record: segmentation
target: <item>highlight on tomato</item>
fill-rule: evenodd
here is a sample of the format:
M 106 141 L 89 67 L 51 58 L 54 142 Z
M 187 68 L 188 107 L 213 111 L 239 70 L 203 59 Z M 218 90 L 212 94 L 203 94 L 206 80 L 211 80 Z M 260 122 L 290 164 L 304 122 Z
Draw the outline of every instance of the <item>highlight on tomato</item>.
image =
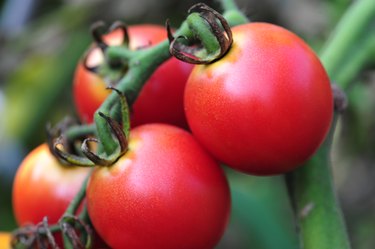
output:
M 130 248 L 134 249 L 147 248 L 159 249 L 212 248 L 218 243 L 227 225 L 230 209 L 230 194 L 226 178 L 221 168 L 204 150 L 189 133 L 182 129 L 164 124 L 146 124 L 133 129 L 130 134 L 128 151 L 112 166 L 95 168 L 87 186 L 87 199 L 88 211 L 92 222 L 97 232 L 111 248 Z
M 197 65 L 193 70 L 187 82 L 184 98 L 185 110 L 190 128 L 197 139 L 215 158 L 231 167 L 246 173 L 258 175 L 271 175 L 283 173 L 290 171 L 301 165 L 314 154 L 327 135 L 333 115 L 333 101 L 329 78 L 319 59 L 310 47 L 300 38 L 291 32 L 281 27 L 265 23 L 251 23 L 233 27 L 233 43 L 230 49 L 224 57 L 214 63 L 206 65 Z
M 184 128 L 188 128 L 183 107 L 183 94 L 185 85 L 193 66 L 187 63 L 171 58 L 158 67 L 145 84 L 137 99 L 132 107 L 132 127 L 147 123 L 151 123 L 158 122 L 172 124 Z M 96 74 L 85 69 L 81 61 L 77 66 L 74 79 L 74 84 L 73 88 L 74 100 L 80 120 L 86 123 L 93 123 L 93 115 L 96 110 L 108 95 L 110 91 L 106 90 L 107 85 L 101 77 Z M 167 38 L 167 34 L 164 27 L 157 25 L 146 24 L 144 25 L 135 25 L 127 27 L 130 40 L 129 48 L 134 50 L 140 48 L 156 44 Z M 121 45 L 124 33 L 119 28 L 102 37 L 108 45 Z M 92 66 L 102 64 L 104 59 L 102 53 L 97 46 L 96 48 L 90 50 L 87 56 L 87 64 Z

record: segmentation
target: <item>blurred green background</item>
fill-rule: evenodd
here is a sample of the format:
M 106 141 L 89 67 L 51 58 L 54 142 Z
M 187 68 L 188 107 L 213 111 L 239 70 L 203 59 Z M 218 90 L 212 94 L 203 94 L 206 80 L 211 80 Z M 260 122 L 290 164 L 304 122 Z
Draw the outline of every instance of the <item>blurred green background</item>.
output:
M 183 20 L 189 7 L 198 2 L 204 2 L 215 8 L 220 10 L 218 1 L 134 0 L 94 0 L 8 0 L 0 2 L 0 180 L 0 231 L 9 231 L 16 227 L 12 214 L 11 203 L 11 194 L 12 180 L 16 170 L 24 155 L 37 145 L 45 141 L 45 124 L 49 122 L 56 123 L 66 115 L 75 116 L 71 93 L 74 70 L 77 62 L 91 41 L 89 27 L 94 21 L 103 20 L 109 24 L 116 20 L 121 20 L 128 24 L 137 23 L 157 23 L 163 25 L 167 17 L 175 27 Z M 372 64 L 362 73 L 350 88 L 348 108 L 341 118 L 336 132 L 332 154 L 332 160 L 335 183 L 354 249 L 375 249 L 375 114 L 375 50 Z M 217 248 L 293 249 L 299 247 L 292 211 L 283 177 L 253 177 L 227 170 L 230 181 L 233 200 L 233 210 L 229 227 Z M 317 51 L 326 40 L 338 20 L 351 1 L 345 0 L 301 0 L 237 0 L 238 5 L 252 21 L 263 21 L 275 23 L 285 27 L 300 35 Z

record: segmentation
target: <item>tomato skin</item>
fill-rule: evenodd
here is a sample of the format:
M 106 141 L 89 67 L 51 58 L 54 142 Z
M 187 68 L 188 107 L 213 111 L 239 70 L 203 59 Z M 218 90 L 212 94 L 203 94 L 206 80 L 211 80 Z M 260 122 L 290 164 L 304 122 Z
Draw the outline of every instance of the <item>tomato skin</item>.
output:
M 223 234 L 228 218 L 230 210 L 230 195 L 227 181 L 220 167 L 202 148 L 189 133 L 179 128 L 163 124 L 148 124 L 136 128 L 131 131 L 129 150 L 117 163 L 110 167 L 96 168 L 92 175 L 87 188 L 88 211 L 93 224 L 100 236 L 113 248 L 128 248 L 137 249 L 142 248 L 165 249 L 176 248 L 180 249 L 189 248 L 213 248 Z
M 13 185 L 13 207 L 15 216 L 17 223 L 21 226 L 32 223 L 35 224 L 41 222 L 44 216 L 48 216 L 48 220 L 50 224 L 56 223 L 65 211 L 71 201 L 79 191 L 83 182 L 89 171 L 89 168 L 75 167 L 66 167 L 59 163 L 50 152 L 47 144 L 42 144 L 29 153 L 23 161 L 17 171 Z
M 188 77 L 193 67 L 191 64 L 185 63 L 174 58 L 171 58 L 162 64 L 151 76 L 144 86 L 132 108 L 133 112 L 132 119 L 132 126 L 134 127 L 142 124 L 158 122 L 172 124 L 184 128 L 188 128 L 183 108 L 183 94 L 185 85 Z M 105 89 L 106 85 L 100 77 L 86 70 L 80 62 L 76 70 L 73 89 L 75 102 L 80 119 L 84 122 L 93 123 L 93 114 L 110 92 Z M 128 27 L 130 39 L 129 49 L 135 49 L 157 44 L 167 38 L 165 28 L 157 25 L 136 25 Z M 119 45 L 122 41 L 122 31 L 116 30 L 104 37 L 105 41 L 111 45 Z M 97 65 L 103 62 L 103 56 L 99 49 L 95 49 L 89 54 L 88 61 L 88 65 Z
M 14 180 L 12 193 L 13 209 L 16 220 L 19 226 L 31 224 L 38 224 L 47 215 L 49 224 L 56 224 L 66 210 L 68 206 L 80 189 L 84 180 L 89 173 L 90 169 L 81 167 L 65 166 L 60 163 L 50 152 L 47 144 L 41 144 L 27 155 L 19 167 Z M 97 237 L 94 230 L 94 243 L 93 248 L 108 248 L 98 235 Z M 62 247 L 62 239 L 60 234 L 56 234 L 55 238 L 59 246 Z
M 284 173 L 292 170 L 310 158 L 323 141 L 329 129 L 333 113 L 333 100 L 328 76 L 316 55 L 301 39 L 292 33 L 282 28 L 271 24 L 261 23 L 251 23 L 232 28 L 234 42 L 228 53 L 220 60 L 209 65 L 200 65 L 195 67 L 187 82 L 184 99 L 185 110 L 189 125 L 194 135 L 215 158 L 231 167 L 246 173 L 258 175 L 270 175 Z

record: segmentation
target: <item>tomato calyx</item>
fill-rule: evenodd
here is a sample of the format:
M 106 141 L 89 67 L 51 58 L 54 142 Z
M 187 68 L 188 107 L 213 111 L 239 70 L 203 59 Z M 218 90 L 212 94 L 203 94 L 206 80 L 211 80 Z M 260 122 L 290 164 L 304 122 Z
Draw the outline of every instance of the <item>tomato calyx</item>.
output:
M 96 128 L 98 133 L 96 138 L 94 133 L 81 138 L 77 142 L 77 139 L 69 139 L 64 132 L 67 131 L 72 122 L 63 121 L 54 129 L 47 127 L 47 140 L 51 153 L 62 163 L 69 166 L 70 165 L 87 167 L 100 166 L 109 166 L 116 162 L 119 158 L 127 152 L 128 148 L 128 141 L 130 133 L 130 121 L 128 104 L 124 94 L 114 87 L 108 87 L 106 88 L 116 92 L 119 96 L 119 106 L 120 114 L 118 118 L 113 118 L 106 112 L 98 111 L 96 115 L 98 115 Z M 97 146 L 91 146 L 89 145 L 96 142 Z M 75 144 L 80 141 L 80 147 Z
M 232 34 L 229 24 L 222 15 L 213 9 L 202 3 L 198 3 L 190 8 L 188 12 L 187 23 L 191 32 L 193 33 L 193 39 L 189 39 L 185 36 L 179 35 L 176 37 L 173 36 L 168 20 L 166 24 L 170 45 L 169 49 L 171 54 L 178 59 L 193 64 L 208 64 L 223 57 L 230 48 L 233 41 Z
M 93 23 L 91 27 L 91 32 L 94 40 L 97 46 L 102 50 L 103 54 L 105 54 L 105 52 L 109 46 L 105 41 L 104 42 L 103 36 L 112 32 L 119 29 L 121 30 L 123 34 L 122 41 L 122 45 L 127 46 L 128 46 L 129 42 L 129 37 L 127 28 L 125 24 L 120 21 L 118 21 L 114 22 L 106 31 L 105 24 L 102 20 L 97 22 Z M 120 58 L 116 58 L 108 61 L 110 68 L 115 69 L 122 68 L 124 65 L 123 60 L 122 62 Z M 87 63 L 84 63 L 86 68 L 90 71 L 90 67 L 87 66 Z
M 48 218 L 44 217 L 42 222 L 35 225 L 28 225 L 20 228 L 16 230 L 12 233 L 12 237 L 11 242 L 12 248 L 33 248 L 37 245 L 37 248 L 48 248 L 49 245 L 52 248 L 58 248 L 55 240 L 52 234 L 54 230 L 58 230 L 58 227 L 50 227 L 48 223 Z
M 69 242 L 73 249 L 74 248 L 80 249 L 91 248 L 92 242 L 92 230 L 88 224 L 87 224 L 79 217 L 72 215 L 65 215 L 60 219 L 59 224 L 61 231 L 65 237 L 64 238 L 64 244 Z
M 35 225 L 28 225 L 15 230 L 12 234 L 12 241 L 11 239 L 12 248 L 47 248 L 58 249 L 59 247 L 54 236 L 55 233 L 61 232 L 64 238 L 64 245 L 73 248 L 82 249 L 91 248 L 92 242 L 92 229 L 81 217 L 72 215 L 66 214 L 59 221 L 57 225 L 49 225 L 47 217 L 44 217 L 42 221 Z
M 82 64 L 85 69 L 86 70 L 97 75 L 105 81 L 109 85 L 114 85 L 128 72 L 129 68 L 129 61 L 131 57 L 131 53 L 128 48 L 129 44 L 129 36 L 127 28 L 125 24 L 119 21 L 114 22 L 108 29 L 103 21 L 97 21 L 91 25 L 91 32 L 95 45 L 90 47 L 83 57 Z M 121 31 L 122 35 L 120 43 L 115 47 L 119 47 L 123 53 L 119 56 L 117 52 L 114 55 L 106 53 L 111 46 L 105 40 L 107 35 L 109 35 L 117 30 Z M 100 62 L 98 60 L 94 63 L 90 62 L 90 58 L 95 57 L 97 52 L 100 52 L 104 60 Z M 124 57 L 124 50 L 126 55 Z

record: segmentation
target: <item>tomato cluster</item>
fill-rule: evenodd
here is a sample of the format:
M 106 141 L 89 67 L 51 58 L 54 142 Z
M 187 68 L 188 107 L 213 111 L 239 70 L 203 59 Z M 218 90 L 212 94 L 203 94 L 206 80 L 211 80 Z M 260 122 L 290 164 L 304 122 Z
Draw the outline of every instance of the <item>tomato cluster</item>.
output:
M 312 156 L 325 138 L 331 122 L 333 110 L 333 101 L 328 76 L 314 52 L 297 36 L 281 27 L 264 23 L 250 23 L 233 28 L 233 44 L 224 57 L 211 64 L 193 66 L 172 58 L 160 66 L 146 83 L 132 109 L 132 125 L 127 152 L 110 167 L 95 167 L 87 187 L 87 205 L 89 216 L 96 231 L 111 248 L 214 248 L 224 232 L 230 214 L 230 194 L 228 184 L 219 162 L 248 174 L 265 175 L 281 174 L 293 170 Z M 58 163 L 45 144 L 33 151 L 23 162 L 15 178 L 13 199 L 16 218 L 20 225 L 39 222 L 46 214 L 51 222 L 56 222 L 78 190 L 88 172 L 88 169 L 68 168 Z M 74 83 L 75 102 L 79 116 L 83 122 L 93 122 L 93 114 L 108 95 L 105 82 L 101 77 L 90 72 L 81 62 L 77 67 Z M 130 48 L 136 49 L 155 44 L 165 39 L 166 33 L 162 27 L 151 25 L 129 26 Z M 85 63 L 101 65 L 105 60 L 100 50 L 93 45 Z M 122 35 L 117 30 L 103 37 L 109 45 L 120 44 Z

